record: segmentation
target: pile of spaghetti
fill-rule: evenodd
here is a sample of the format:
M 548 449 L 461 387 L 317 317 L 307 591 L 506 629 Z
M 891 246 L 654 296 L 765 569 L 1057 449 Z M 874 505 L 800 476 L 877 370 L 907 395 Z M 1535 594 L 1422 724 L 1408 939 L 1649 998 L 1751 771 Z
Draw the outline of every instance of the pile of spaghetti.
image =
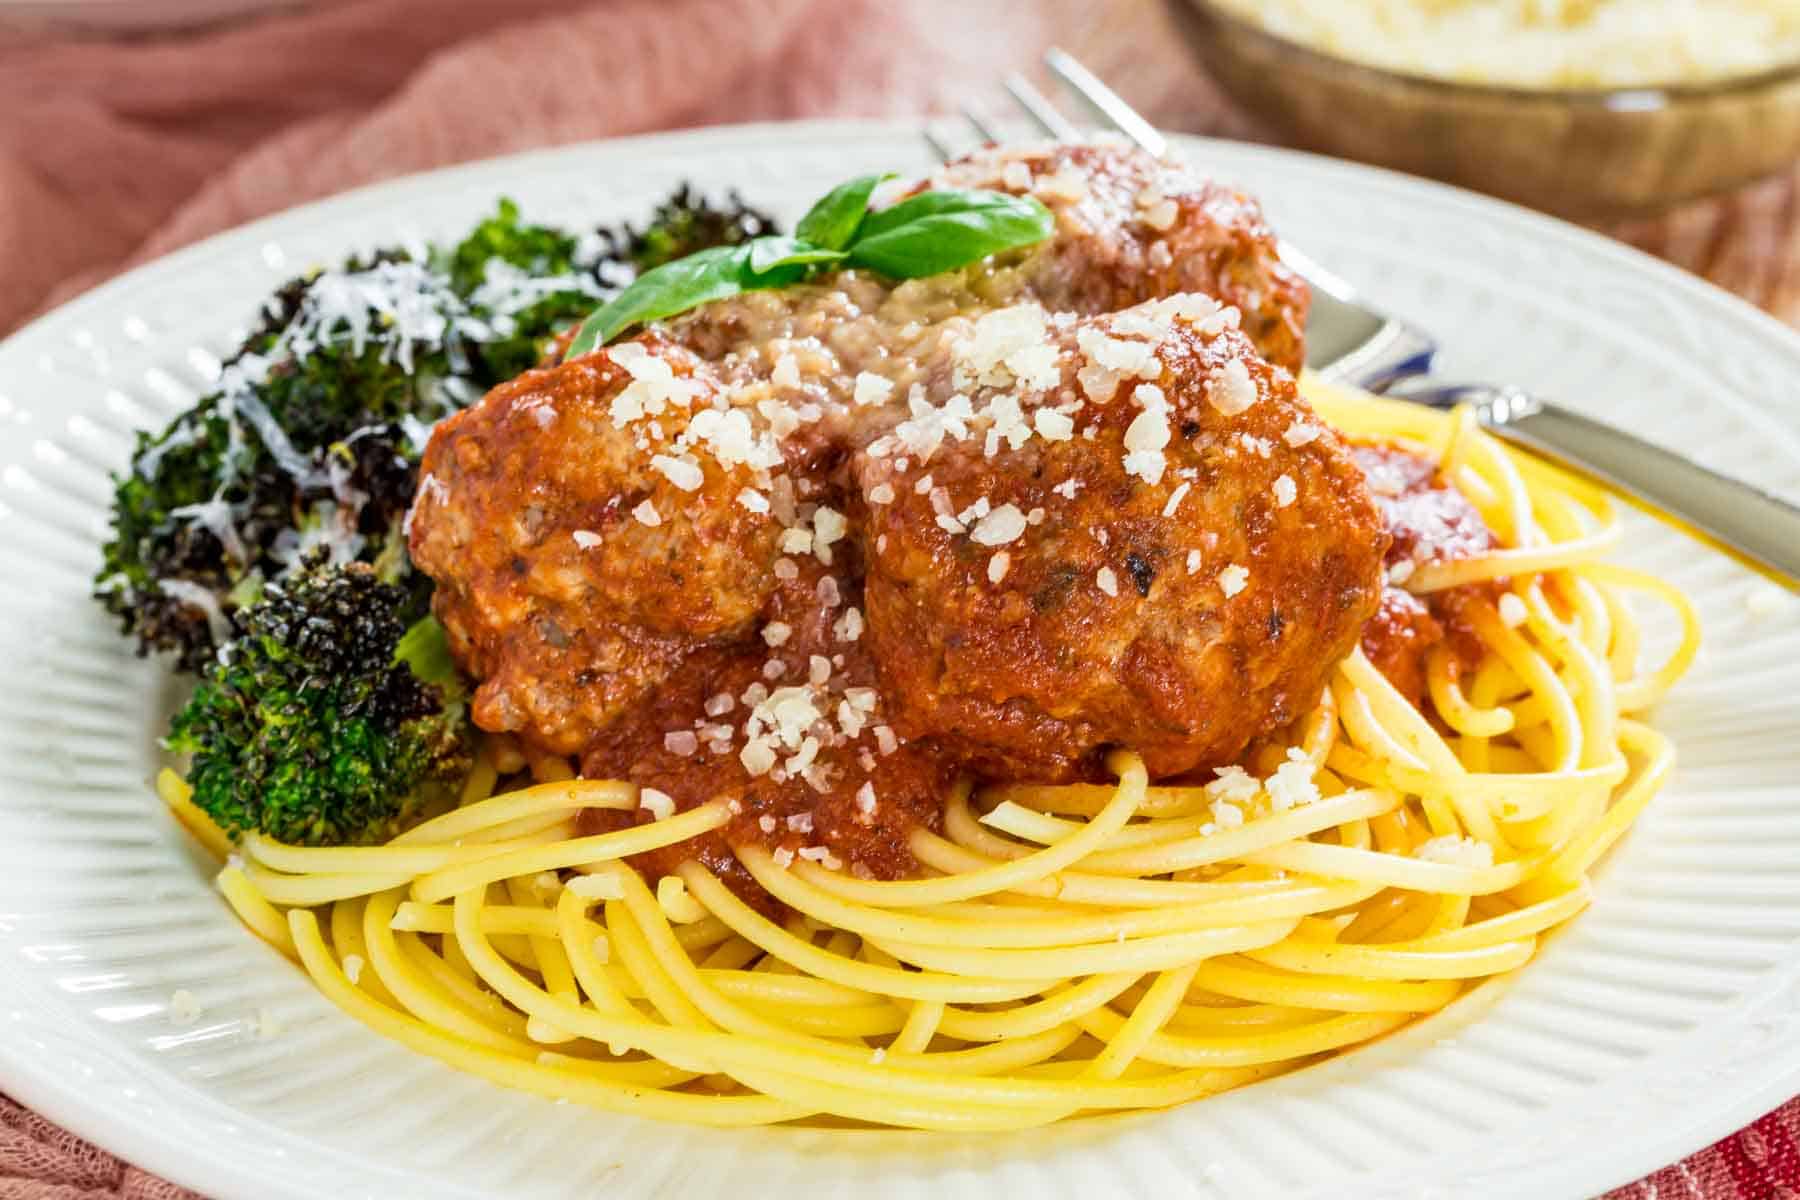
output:
M 536 784 L 495 796 L 495 780 L 527 764 L 510 744 L 489 743 L 465 787 L 462 805 L 378 847 L 298 848 L 246 835 L 218 883 L 247 926 L 302 966 L 327 997 L 380 1034 L 505 1086 L 618 1112 L 722 1126 L 832 1118 L 911 1128 L 993 1130 L 1037 1125 L 1077 1114 L 1168 1106 L 1280 1073 L 1391 1032 L 1530 962 L 1543 937 L 1589 903 L 1588 871 L 1630 826 L 1670 773 L 1673 747 L 1639 719 L 1691 663 L 1699 633 L 1691 605 L 1669 584 L 1601 562 L 1619 532 L 1606 497 L 1590 486 L 1492 441 L 1466 412 L 1445 415 L 1307 382 L 1307 395 L 1322 416 L 1353 437 L 1399 440 L 1426 448 L 1494 531 L 1500 547 L 1479 558 L 1423 566 L 1407 583 L 1416 592 L 1500 579 L 1499 602 L 1476 601 L 1467 616 L 1482 653 L 1474 670 L 1453 671 L 1439 652 L 1427 670 L 1432 718 L 1415 709 L 1358 650 L 1338 666 L 1317 706 L 1282 739 L 1258 747 L 1237 777 L 1255 780 L 1304 755 L 1319 797 L 1292 804 L 1254 784 L 1240 823 L 1217 821 L 1207 788 L 1151 785 L 1136 755 L 1115 753 L 1113 785 L 957 787 L 946 799 L 944 836 L 917 829 L 911 847 L 926 877 L 876 882 L 743 846 L 740 861 L 789 915 L 772 921 L 693 860 L 652 885 L 624 860 L 726 824 L 730 813 L 713 803 L 613 833 L 577 836 L 581 809 L 639 807 L 633 784 L 573 778 L 565 762 L 531 758 Z M 1662 665 L 1642 669 L 1633 592 L 1666 602 L 1680 633 Z M 222 857 L 233 849 L 166 771 L 161 790 L 179 817 Z

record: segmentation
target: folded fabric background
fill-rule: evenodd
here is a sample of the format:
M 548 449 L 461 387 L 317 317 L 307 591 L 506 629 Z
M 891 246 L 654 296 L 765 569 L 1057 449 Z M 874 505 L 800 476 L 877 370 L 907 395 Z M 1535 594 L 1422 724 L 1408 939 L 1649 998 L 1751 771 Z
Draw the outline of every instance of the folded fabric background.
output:
M 963 102 L 994 104 L 1001 74 L 1031 65 L 1047 44 L 1063 43 L 1120 86 L 1128 99 L 1168 127 L 1241 137 L 1255 133 L 1189 65 L 1159 0 L 1034 0 L 991 4 L 961 0 L 482 0 L 343 0 L 310 3 L 242 25 L 126 42 L 0 33 L 0 334 L 121 269 L 246 220 L 388 176 L 522 149 L 689 125 L 820 115 L 902 115 L 950 111 Z M 1791 176 L 1665 218 L 1613 230 L 1792 318 L 1800 315 L 1795 178 Z M 191 1193 L 133 1168 L 0 1096 L 0 1200 L 177 1200 Z M 1800 1104 L 1793 1104 L 1687 1161 L 1616 1193 L 1609 1200 L 1800 1200 Z
M 121 268 L 248 219 L 383 177 L 515 150 L 663 128 L 823 114 L 896 115 L 948 109 L 961 99 L 994 98 L 1000 73 L 1028 62 L 1055 36 L 1079 35 L 1107 14 L 1078 0 L 996 6 L 939 0 L 613 0 L 581 6 L 544 0 L 340 0 L 198 34 L 120 43 L 0 33 L 0 258 L 8 269 L 0 297 L 0 333 Z M 1183 60 L 1170 55 L 1156 72 L 1134 72 L 1133 98 L 1171 110 L 1164 98 L 1191 78 Z M 1202 84 L 1202 110 L 1219 122 L 1219 107 Z

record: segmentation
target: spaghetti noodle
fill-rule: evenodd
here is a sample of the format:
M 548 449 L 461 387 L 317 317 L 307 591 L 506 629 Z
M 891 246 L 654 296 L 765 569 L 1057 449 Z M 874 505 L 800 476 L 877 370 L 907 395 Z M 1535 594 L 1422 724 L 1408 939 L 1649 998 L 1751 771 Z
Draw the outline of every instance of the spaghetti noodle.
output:
M 299 848 L 248 836 L 218 882 L 245 925 L 300 964 L 329 999 L 384 1036 L 502 1085 L 612 1111 L 723 1126 L 829 1118 L 924 1129 L 1001 1130 L 1091 1113 L 1172 1105 L 1267 1077 L 1389 1033 L 1530 962 L 1544 936 L 1589 903 L 1588 873 L 1668 778 L 1674 749 L 1638 716 L 1683 673 L 1698 646 L 1697 618 L 1683 595 L 1662 582 L 1598 561 L 1619 533 L 1602 492 L 1489 439 L 1466 412 L 1443 414 L 1307 383 L 1319 414 L 1352 435 L 1425 444 L 1502 542 L 1489 555 L 1422 567 L 1409 585 L 1420 592 L 1503 578 L 1500 604 L 1479 593 L 1467 615 L 1482 654 L 1474 670 L 1454 671 L 1439 650 L 1428 667 L 1433 723 L 1357 650 L 1337 667 L 1316 709 L 1244 763 L 1250 783 L 1226 815 L 1217 786 L 1152 786 L 1137 755 L 1113 755 L 1113 785 L 957 787 L 947 799 L 943 835 L 917 828 L 910 846 L 926 877 L 882 882 L 740 846 L 742 866 L 793 915 L 779 922 L 754 909 L 696 860 L 653 885 L 623 860 L 724 825 L 730 813 L 716 802 L 617 832 L 575 836 L 582 808 L 635 809 L 634 786 L 572 778 L 560 762 L 535 762 L 536 785 L 490 796 L 504 765 L 487 751 L 458 807 L 377 848 Z M 1641 634 L 1626 598 L 1639 592 L 1667 604 L 1680 624 L 1674 651 L 1654 669 L 1637 669 Z M 160 790 L 183 824 L 215 852 L 225 845 L 170 772 Z M 1317 790 L 1297 798 L 1273 783 L 1284 763 L 1303 763 Z

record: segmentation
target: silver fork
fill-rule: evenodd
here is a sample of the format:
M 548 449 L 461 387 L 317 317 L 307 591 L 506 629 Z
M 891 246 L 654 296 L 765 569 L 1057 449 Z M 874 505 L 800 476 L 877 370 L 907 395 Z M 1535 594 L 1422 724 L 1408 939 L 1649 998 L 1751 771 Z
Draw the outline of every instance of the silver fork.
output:
M 1306 331 L 1307 365 L 1320 376 L 1441 409 L 1467 404 L 1490 431 L 1599 480 L 1647 506 L 1652 513 L 1704 536 L 1787 586 L 1800 592 L 1800 508 L 1763 490 L 1721 474 L 1610 425 L 1592 419 L 1513 386 L 1447 381 L 1431 373 L 1438 343 L 1428 334 L 1365 303 L 1349 284 L 1285 240 L 1280 243 L 1281 258 L 1310 284 L 1313 300 Z M 1044 63 L 1101 121 L 1159 158 L 1168 151 L 1167 139 L 1081 63 L 1057 48 L 1046 53 Z M 1079 139 L 1083 132 L 1021 75 L 1006 78 L 1006 91 L 1039 129 L 1055 139 Z M 1003 142 L 1001 132 L 980 114 L 965 107 L 963 114 L 983 142 Z M 924 137 L 941 160 L 953 157 L 952 150 L 928 128 Z

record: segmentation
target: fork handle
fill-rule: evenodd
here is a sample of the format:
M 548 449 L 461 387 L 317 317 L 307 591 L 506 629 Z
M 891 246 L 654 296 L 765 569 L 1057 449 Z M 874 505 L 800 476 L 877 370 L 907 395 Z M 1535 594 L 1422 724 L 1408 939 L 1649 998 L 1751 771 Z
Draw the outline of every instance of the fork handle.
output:
M 1615 427 L 1516 389 L 1481 385 L 1451 385 L 1409 379 L 1391 389 L 1389 394 L 1442 407 L 1457 403 L 1473 404 L 1483 425 L 1500 436 L 1602 480 L 1707 535 L 1782 578 L 1784 585 L 1800 591 L 1800 509 L 1775 495 L 1726 476 Z

